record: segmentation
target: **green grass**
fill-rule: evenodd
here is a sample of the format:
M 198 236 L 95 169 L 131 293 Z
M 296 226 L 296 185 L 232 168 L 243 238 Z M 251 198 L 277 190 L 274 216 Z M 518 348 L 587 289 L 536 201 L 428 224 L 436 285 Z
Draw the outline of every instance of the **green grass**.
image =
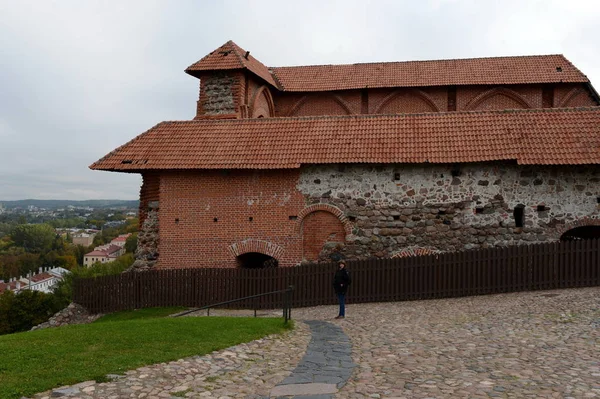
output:
M 186 307 L 160 307 L 158 308 L 149 308 L 117 312 L 105 315 L 95 321 L 96 323 L 103 322 L 123 321 L 139 319 L 158 318 L 167 316 L 184 311 Z
M 7 399 L 18 398 L 64 385 L 90 380 L 105 381 L 105 374 L 117 374 L 146 365 L 168 361 L 194 355 L 200 355 L 282 331 L 286 328 L 281 319 L 264 318 L 184 317 L 180 318 L 149 318 L 69 326 L 0 336 L 0 398 Z

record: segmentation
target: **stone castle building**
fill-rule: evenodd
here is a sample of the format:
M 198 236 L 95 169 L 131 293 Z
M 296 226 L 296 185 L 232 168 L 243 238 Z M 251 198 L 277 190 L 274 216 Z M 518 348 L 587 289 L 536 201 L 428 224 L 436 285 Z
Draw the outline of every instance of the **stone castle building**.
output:
M 600 235 L 600 99 L 586 76 L 561 55 L 533 56 L 268 68 L 231 40 L 185 70 L 199 80 L 199 97 L 194 120 L 162 122 L 94 163 L 92 169 L 143 174 L 140 197 L 141 233 L 135 267 L 229 267 L 292 266 L 303 261 L 401 256 L 417 253 L 512 245 Z

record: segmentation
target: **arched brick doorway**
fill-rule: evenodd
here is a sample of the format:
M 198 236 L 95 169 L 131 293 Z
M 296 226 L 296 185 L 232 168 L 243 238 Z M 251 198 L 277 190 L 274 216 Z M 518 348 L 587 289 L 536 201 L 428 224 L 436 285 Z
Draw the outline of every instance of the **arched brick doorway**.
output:
M 344 243 L 346 232 L 342 223 L 338 217 L 330 212 L 318 210 L 310 213 L 303 218 L 302 225 L 303 251 L 303 259 L 312 261 L 317 260 L 324 246 L 328 243 Z
M 596 225 L 585 225 L 572 228 L 566 231 L 561 235 L 560 240 L 563 241 L 568 241 L 590 239 L 600 239 L 600 226 Z
M 244 268 L 252 269 L 271 268 L 278 267 L 278 260 L 270 256 L 262 253 L 256 252 L 250 252 L 239 255 L 236 258 L 239 267 Z

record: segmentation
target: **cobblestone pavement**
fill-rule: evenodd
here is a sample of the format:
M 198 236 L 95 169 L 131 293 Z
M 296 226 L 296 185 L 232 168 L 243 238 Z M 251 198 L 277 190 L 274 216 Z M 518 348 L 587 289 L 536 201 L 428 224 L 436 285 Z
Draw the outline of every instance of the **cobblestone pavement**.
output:
M 354 362 L 359 364 L 348 383 L 341 389 L 336 398 L 380 398 L 392 397 L 415 398 L 583 398 L 600 397 L 600 287 L 578 289 L 520 293 L 451 299 L 409 302 L 348 305 L 346 319 L 334 322 L 341 326 L 352 341 Z M 295 309 L 295 317 L 306 319 L 331 319 L 338 310 L 334 307 Z
M 292 313 L 296 321 L 296 330 L 280 336 L 273 336 L 201 357 L 193 357 L 170 363 L 155 365 L 128 372 L 124 378 L 110 383 L 87 382 L 74 387 L 67 397 L 86 398 L 152 398 L 177 397 L 240 398 L 255 399 L 268 396 L 272 389 L 292 373 L 303 357 L 310 339 L 309 326 L 297 320 L 326 320 L 342 328 L 352 342 L 352 359 L 357 365 L 347 383 L 334 394 L 334 398 L 583 398 L 600 397 L 600 287 L 577 289 L 518 293 L 451 299 L 406 302 L 348 305 L 346 320 L 332 320 L 338 309 L 334 306 L 294 309 Z M 34 398 L 48 398 L 52 392 L 47 392 Z

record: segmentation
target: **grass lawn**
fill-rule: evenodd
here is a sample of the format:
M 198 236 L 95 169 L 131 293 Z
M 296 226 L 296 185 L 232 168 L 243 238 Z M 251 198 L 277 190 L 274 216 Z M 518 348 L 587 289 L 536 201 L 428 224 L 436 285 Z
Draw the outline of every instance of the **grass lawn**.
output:
M 138 319 L 159 318 L 169 316 L 169 315 L 181 312 L 187 309 L 186 307 L 159 307 L 157 308 L 148 308 L 117 312 L 105 315 L 94 322 L 94 323 L 120 321 L 124 321 Z
M 83 325 L 76 325 L 0 336 L 0 398 L 5 399 L 19 398 L 60 386 L 90 380 L 104 381 L 105 375 L 111 373 L 117 374 L 146 365 L 179 359 L 188 356 L 204 354 L 285 330 L 283 320 L 271 318 L 226 318 L 222 317 L 142 318 L 131 319 L 131 315 L 127 316 L 114 315 L 115 318 L 130 317 L 125 321 L 106 321 Z M 180 311 L 172 308 L 166 314 Z M 156 315 L 157 310 L 149 312 Z M 136 311 L 137 318 L 141 311 Z

